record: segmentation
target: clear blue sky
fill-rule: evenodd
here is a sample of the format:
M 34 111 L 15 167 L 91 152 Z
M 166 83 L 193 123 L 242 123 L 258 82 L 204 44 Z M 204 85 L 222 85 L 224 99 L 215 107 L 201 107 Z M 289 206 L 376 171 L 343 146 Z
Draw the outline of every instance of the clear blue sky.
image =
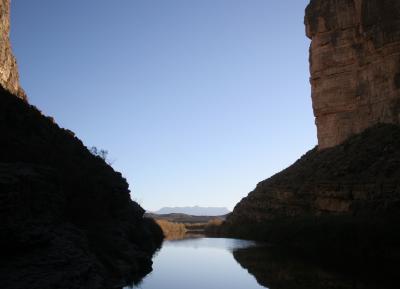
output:
M 114 165 L 129 181 L 133 197 L 147 209 L 154 210 L 164 206 L 200 205 L 205 206 L 226 206 L 230 209 L 260 181 L 283 169 L 316 144 L 316 132 L 311 106 L 308 64 L 309 41 L 304 34 L 303 17 L 308 0 L 117 0 L 24 1 L 12 0 L 12 45 L 18 60 L 22 84 L 28 95 L 31 103 L 37 106 L 47 115 L 53 116 L 60 125 L 74 131 L 86 145 L 107 149 Z

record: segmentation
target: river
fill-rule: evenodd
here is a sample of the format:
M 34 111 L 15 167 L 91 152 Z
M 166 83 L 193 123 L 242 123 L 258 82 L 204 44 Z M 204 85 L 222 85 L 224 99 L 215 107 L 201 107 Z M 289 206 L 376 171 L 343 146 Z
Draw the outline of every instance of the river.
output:
M 165 241 L 161 249 L 154 258 L 153 272 L 144 278 L 144 280 L 134 288 L 149 289 L 202 289 L 207 288 L 254 289 L 265 288 L 257 283 L 256 279 L 237 263 L 232 253 L 237 250 L 256 246 L 255 242 L 234 239 L 214 238 L 194 238 L 188 239 L 169 241 Z
M 221 238 L 207 238 L 203 237 L 178 240 L 165 241 L 162 247 L 154 257 L 153 271 L 148 275 L 136 286 L 123 288 L 160 289 L 258 289 L 262 288 L 279 289 L 303 289 L 376 288 L 399 288 L 394 284 L 383 284 L 382 281 L 360 279 L 358 275 L 348 271 L 344 274 L 338 274 L 336 270 L 327 270 L 298 258 L 289 255 L 283 250 L 250 241 Z

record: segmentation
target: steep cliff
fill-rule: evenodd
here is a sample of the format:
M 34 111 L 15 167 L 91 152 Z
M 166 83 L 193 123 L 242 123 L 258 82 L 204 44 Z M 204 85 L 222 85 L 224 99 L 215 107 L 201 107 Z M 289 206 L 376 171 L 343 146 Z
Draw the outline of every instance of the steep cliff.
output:
M 0 81 L 0 276 L 1 288 L 10 289 L 100 289 L 113 288 L 137 281 L 151 270 L 153 252 L 160 246 L 163 236 L 160 228 L 153 220 L 144 218 L 144 209 L 131 200 L 129 188 L 125 179 L 101 158 L 92 154 L 72 132 L 61 128 L 50 118 L 43 116 L 40 111 L 28 103 L 18 83 L 18 75 L 14 57 L 12 56 L 8 39 L 9 23 L 8 19 L 10 2 L 1 0 Z
M 10 0 L 0 0 L 0 85 L 18 97 L 22 99 L 26 99 L 26 94 L 20 86 L 19 81 L 19 75 L 16 60 L 12 53 L 12 51 L 9 37 L 10 29 Z
M 358 1 L 346 0 L 312 0 L 306 11 L 307 34 L 313 39 L 310 52 L 314 109 L 317 119 L 319 144 L 287 169 L 258 184 L 254 191 L 238 203 L 224 225 L 225 233 L 246 238 L 254 238 L 307 250 L 311 253 L 316 251 L 328 254 L 332 257 L 343 256 L 358 258 L 400 258 L 400 161 L 399 90 L 398 81 L 400 44 L 399 39 L 399 1 L 379 0 Z
M 318 134 L 318 144 L 320 149 L 334 146 L 342 142 L 352 135 L 358 133 L 371 126 L 378 123 L 400 123 L 400 0 L 312 0 L 306 10 L 305 20 L 307 36 L 312 39 L 310 50 L 310 64 L 313 106 Z
M 69 130 L 62 129 L 49 118 L 45 117 L 34 107 L 0 87 L 0 217 L 1 221 L 0 234 L 0 278 L 2 288 L 61 289 L 71 289 L 76 288 L 95 289 L 137 280 L 150 271 L 152 255 L 162 241 L 162 231 L 152 220 L 143 217 L 144 211 L 140 206 L 131 200 L 128 185 L 120 173 L 116 172 L 101 158 L 93 155 Z

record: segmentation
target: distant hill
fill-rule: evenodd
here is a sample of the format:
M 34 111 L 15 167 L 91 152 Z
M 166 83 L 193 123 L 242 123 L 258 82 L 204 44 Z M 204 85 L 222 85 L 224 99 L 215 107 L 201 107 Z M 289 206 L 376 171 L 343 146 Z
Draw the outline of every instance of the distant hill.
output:
M 221 216 L 199 216 L 183 214 L 178 213 L 164 214 L 146 213 L 145 216 L 146 217 L 152 218 L 158 220 L 166 220 L 170 222 L 183 223 L 207 223 L 212 220 L 225 220 L 226 216 L 225 215 Z
M 230 212 L 227 208 L 223 207 L 203 207 L 195 206 L 193 207 L 164 207 L 157 211 L 152 213 L 159 214 L 183 214 L 195 216 L 219 216 L 228 214 Z

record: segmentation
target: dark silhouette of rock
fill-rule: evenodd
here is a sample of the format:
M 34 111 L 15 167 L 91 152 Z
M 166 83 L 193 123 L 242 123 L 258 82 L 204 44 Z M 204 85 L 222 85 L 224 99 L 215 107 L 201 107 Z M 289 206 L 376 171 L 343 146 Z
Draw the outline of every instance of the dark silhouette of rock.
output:
M 91 154 L 79 139 L 66 130 L 60 128 L 50 119 L 43 116 L 37 109 L 0 88 L 0 216 L 2 223 L 0 230 L 0 249 L 1 253 L 0 272 L 2 288 L 101 288 L 114 282 L 135 281 L 151 270 L 151 258 L 154 251 L 161 243 L 162 233 L 158 226 L 150 219 L 143 218 L 144 210 L 130 199 L 128 185 L 120 173 L 116 172 L 100 158 Z
M 163 237 L 161 229 L 152 219 L 144 218 L 144 209 L 131 200 L 128 184 L 121 174 L 113 170 L 101 156 L 93 155 L 71 131 L 60 128 L 53 119 L 42 115 L 40 111 L 28 103 L 25 94 L 19 85 L 16 62 L 11 52 L 9 40 L 9 0 L 0 0 L 0 167 L 0 287 L 7 289 L 98 289 L 113 288 L 132 282 L 138 282 L 143 276 L 151 271 L 153 253 L 161 244 Z
M 0 277 L 2 288 L 60 289 L 85 288 L 103 288 L 117 283 L 122 284 L 129 281 L 137 281 L 151 270 L 151 258 L 154 251 L 160 246 L 162 239 L 162 232 L 152 219 L 143 218 L 144 210 L 137 204 L 131 200 L 127 183 L 120 173 L 116 172 L 101 158 L 92 154 L 70 131 L 62 129 L 49 118 L 45 117 L 33 106 L 0 88 L 0 217 L 2 224 L 0 231 Z

